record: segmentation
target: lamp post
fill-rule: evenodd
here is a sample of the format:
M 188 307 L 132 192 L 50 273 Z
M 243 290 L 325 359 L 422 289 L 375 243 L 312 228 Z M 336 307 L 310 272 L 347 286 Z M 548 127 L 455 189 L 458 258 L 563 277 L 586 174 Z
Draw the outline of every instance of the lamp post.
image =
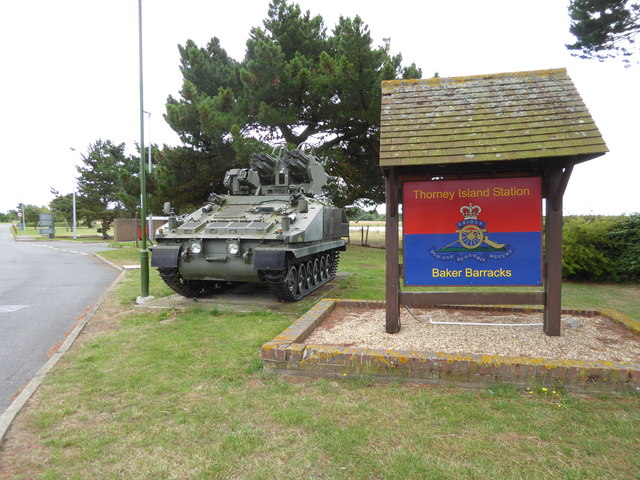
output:
M 148 168 L 148 172 L 151 176 L 152 168 L 152 154 L 151 131 L 151 113 L 146 110 L 142 112 L 148 116 L 148 141 L 149 147 Z M 153 217 L 151 209 L 148 214 L 149 236 L 149 240 L 153 243 L 154 236 L 153 221 Z
M 74 173 L 73 179 L 72 202 L 72 212 L 73 234 L 73 238 L 77 240 L 77 229 L 76 224 L 77 226 L 76 211 L 76 179 Z M 76 149 L 72 147 L 69 147 L 71 151 L 76 151 Z M 75 169 L 75 163 L 74 166 Z
M 140 99 L 140 173 L 141 195 L 141 248 L 140 252 L 141 274 L 141 298 L 144 299 L 149 296 L 149 262 L 147 248 L 146 215 L 146 188 L 145 163 L 144 130 L 144 110 L 143 87 L 143 60 L 142 37 L 142 0 L 138 0 L 139 38 L 139 77 Z
M 148 116 L 148 133 L 149 149 L 148 168 L 148 172 L 151 173 L 152 169 L 152 161 L 151 140 L 151 113 L 145 110 L 142 112 Z

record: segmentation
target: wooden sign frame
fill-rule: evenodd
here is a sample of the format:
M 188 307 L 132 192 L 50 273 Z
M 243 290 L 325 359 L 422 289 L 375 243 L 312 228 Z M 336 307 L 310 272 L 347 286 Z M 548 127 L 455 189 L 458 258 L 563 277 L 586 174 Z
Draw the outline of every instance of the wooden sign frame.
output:
M 608 149 L 594 121 L 564 68 L 519 72 L 511 72 L 444 78 L 390 80 L 382 82 L 380 142 L 380 162 L 386 181 L 387 304 L 386 331 L 393 334 L 400 330 L 399 305 L 460 305 L 479 304 L 544 305 L 544 333 L 554 336 L 560 335 L 562 265 L 562 199 L 574 165 L 602 156 Z M 404 269 L 399 263 L 398 232 L 402 182 L 412 180 L 421 181 L 535 177 L 542 177 L 542 194 L 545 210 L 543 233 L 544 246 L 542 276 L 543 290 L 536 292 L 424 292 L 402 291 L 398 283 Z M 474 244 L 459 239 L 460 245 L 451 242 L 440 249 L 452 258 L 457 248 L 466 249 Z M 443 232 L 424 227 L 418 234 L 433 235 L 438 240 Z M 410 271 L 411 280 L 426 280 L 424 273 Z M 422 267 L 431 265 L 416 253 L 416 258 Z M 495 216 L 491 220 L 504 227 L 503 217 Z M 473 233 L 468 229 L 467 234 L 484 239 L 477 231 Z M 461 222 L 460 235 L 463 227 L 474 223 Z M 494 249 L 499 247 L 480 240 Z M 488 253 L 492 248 L 483 247 Z
M 543 331 L 548 336 L 560 336 L 562 265 L 562 199 L 572 171 L 574 163 L 569 159 L 564 159 L 551 165 L 545 164 L 532 169 L 519 170 L 520 165 L 511 163 L 507 165 L 494 165 L 494 171 L 478 172 L 458 165 L 455 170 L 430 166 L 392 167 L 384 167 L 386 195 L 386 227 L 385 231 L 386 249 L 386 333 L 396 333 L 400 331 L 400 306 L 471 305 L 475 304 L 490 305 L 542 305 L 544 310 Z M 399 227 L 399 207 L 402 197 L 401 192 L 402 182 L 408 180 L 430 180 L 435 177 L 442 178 L 448 175 L 452 178 L 495 178 L 509 176 L 540 176 L 542 180 L 542 195 L 545 207 L 543 271 L 543 292 L 409 292 L 400 290 L 400 279 L 403 274 L 403 266 L 399 264 L 400 252 L 398 235 Z

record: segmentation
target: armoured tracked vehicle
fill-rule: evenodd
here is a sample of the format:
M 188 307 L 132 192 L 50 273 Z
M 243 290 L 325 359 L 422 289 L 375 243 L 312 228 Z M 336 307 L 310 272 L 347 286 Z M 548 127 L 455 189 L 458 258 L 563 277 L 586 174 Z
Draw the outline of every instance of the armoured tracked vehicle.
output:
M 211 194 L 202 207 L 193 213 L 177 216 L 168 203 L 164 206 L 170 220 L 156 232 L 156 245 L 152 247 L 152 266 L 157 268 L 161 277 L 176 292 L 187 297 L 205 297 L 241 282 L 259 282 L 267 285 L 278 298 L 284 301 L 298 301 L 335 277 L 340 251 L 344 251 L 349 225 L 344 211 L 312 196 L 319 194 L 329 178 L 315 155 L 296 149 L 253 155 L 249 168 L 233 169 L 226 172 L 223 183 L 230 193 L 226 195 Z

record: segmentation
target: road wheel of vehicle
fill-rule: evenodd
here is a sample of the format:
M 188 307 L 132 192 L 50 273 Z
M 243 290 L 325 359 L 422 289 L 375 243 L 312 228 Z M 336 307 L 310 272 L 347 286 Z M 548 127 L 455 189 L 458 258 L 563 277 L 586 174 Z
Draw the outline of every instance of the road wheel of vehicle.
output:
M 304 264 L 300 264 L 298 267 L 297 286 L 298 290 L 298 294 L 303 294 L 307 289 L 307 280 L 306 269 Z
M 291 295 L 295 297 L 297 295 L 298 283 L 298 272 L 295 266 L 291 265 L 289 268 L 286 279 L 286 286 Z
M 313 275 L 313 282 L 314 286 L 317 285 L 321 282 L 320 273 L 320 262 L 318 258 L 313 259 L 313 271 L 312 269 Z
M 320 281 L 324 281 L 327 277 L 326 272 L 326 260 L 324 255 L 322 255 L 319 260 L 319 273 Z
M 306 278 L 307 286 L 309 289 L 313 288 L 316 284 L 316 282 L 314 276 L 313 266 L 313 262 L 314 261 L 310 260 L 306 262 Z
M 331 274 L 332 262 L 332 257 L 331 253 L 328 253 L 324 255 L 325 261 L 325 274 L 326 278 L 330 278 Z

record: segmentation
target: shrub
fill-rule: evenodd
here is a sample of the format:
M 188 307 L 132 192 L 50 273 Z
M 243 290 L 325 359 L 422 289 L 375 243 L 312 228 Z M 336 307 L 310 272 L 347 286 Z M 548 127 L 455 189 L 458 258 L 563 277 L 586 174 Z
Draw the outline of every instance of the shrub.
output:
M 606 236 L 610 244 L 614 267 L 614 281 L 629 282 L 640 282 L 640 213 L 636 213 L 629 216 L 622 217 L 607 234 Z
M 571 280 L 621 282 L 640 282 L 640 213 L 627 216 L 611 217 L 605 216 L 571 216 L 565 217 L 563 227 L 563 278 Z
M 564 218 L 563 231 L 563 275 L 564 279 L 598 281 L 605 281 L 610 280 L 614 269 L 614 263 L 610 254 L 610 241 L 607 236 L 617 221 L 617 217 L 571 216 Z

